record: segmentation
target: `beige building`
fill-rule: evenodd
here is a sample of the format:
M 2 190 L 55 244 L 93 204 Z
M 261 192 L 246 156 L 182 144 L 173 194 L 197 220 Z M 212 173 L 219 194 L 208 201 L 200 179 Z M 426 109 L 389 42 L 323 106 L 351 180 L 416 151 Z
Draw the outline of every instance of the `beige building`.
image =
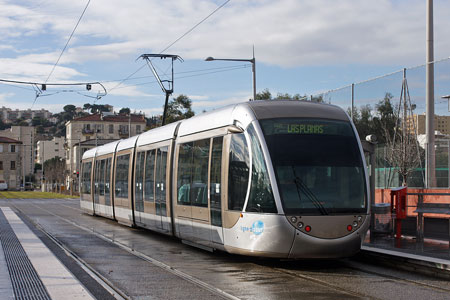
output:
M 419 115 L 415 114 L 407 118 L 407 127 L 409 132 L 414 132 L 414 127 L 416 127 L 416 135 L 425 134 L 426 132 L 426 115 L 424 114 Z M 439 132 L 445 135 L 450 135 L 450 116 L 443 116 L 435 115 L 434 122 L 434 130 Z
M 49 141 L 42 140 L 37 142 L 36 151 L 36 163 L 42 164 L 46 161 L 53 158 L 59 156 L 57 157 L 65 158 L 65 151 L 64 147 L 65 139 L 64 137 L 55 137 Z
M 22 142 L 17 140 L 6 137 L 0 136 L 0 182 L 6 182 L 8 186 L 8 189 L 15 190 L 20 189 L 20 184 L 22 181 L 22 173 L 23 173 L 20 162 L 21 162 L 21 150 Z
M 38 117 L 47 119 L 51 117 L 52 115 L 49 111 L 44 109 L 38 110 L 30 110 L 32 109 L 22 110 L 16 109 L 14 110 L 3 106 L 3 107 L 0 108 L 0 119 L 1 119 L 6 123 L 10 123 L 15 121 L 20 118 L 24 119 L 25 120 L 30 120 L 34 118 L 34 117 Z
M 12 126 L 11 128 L 0 131 L 0 136 L 7 137 L 22 142 L 20 151 L 21 155 L 21 161 L 24 162 L 24 171 L 26 176 L 30 175 L 34 173 L 35 151 L 35 138 L 36 136 L 35 131 L 35 127 L 27 126 Z M 23 168 L 22 171 L 23 174 Z
M 112 141 L 136 135 L 141 133 L 145 130 L 146 122 L 143 115 L 133 115 L 129 116 L 108 114 L 108 115 L 95 114 L 73 119 L 66 123 L 66 140 L 65 145 L 66 157 L 66 184 L 69 188 L 73 185 L 76 191 L 78 188 L 78 173 L 80 170 L 80 163 L 82 155 L 85 151 L 94 147 L 105 144 Z

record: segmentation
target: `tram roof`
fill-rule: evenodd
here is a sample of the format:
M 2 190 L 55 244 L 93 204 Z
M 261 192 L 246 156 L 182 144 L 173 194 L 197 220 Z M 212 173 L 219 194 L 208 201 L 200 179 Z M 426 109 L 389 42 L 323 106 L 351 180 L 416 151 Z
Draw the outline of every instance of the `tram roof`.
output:
M 85 152 L 84 153 L 82 157 L 82 159 L 86 159 L 95 157 L 96 153 L 96 152 L 98 148 L 97 147 L 95 148 L 90 149 Z
M 132 137 L 118 141 L 117 150 L 116 150 L 117 152 L 123 150 L 130 149 L 135 147 L 136 141 L 137 140 L 139 136 L 134 136 Z
M 348 121 L 348 117 L 342 108 L 334 105 L 327 104 L 308 101 L 288 100 L 276 100 L 272 101 L 257 101 L 247 102 L 253 111 L 257 119 L 287 118 L 324 118 Z
M 349 121 L 348 117 L 342 108 L 334 105 L 327 104 L 308 101 L 290 100 L 261 100 L 257 101 L 250 101 L 231 105 L 208 112 L 204 113 L 182 121 L 178 134 L 179 136 L 183 136 L 206 130 L 232 125 L 236 119 L 245 127 L 252 121 L 256 119 L 289 118 L 322 118 Z
M 107 154 L 114 153 L 116 149 L 116 147 L 119 142 L 120 141 L 114 141 L 109 143 L 108 143 L 104 145 L 98 147 L 97 151 L 96 156 L 101 156 Z
M 168 124 L 162 127 L 155 128 L 140 134 L 137 142 L 137 146 L 147 145 L 150 144 L 174 138 L 175 132 L 177 127 L 180 122 L 176 122 Z

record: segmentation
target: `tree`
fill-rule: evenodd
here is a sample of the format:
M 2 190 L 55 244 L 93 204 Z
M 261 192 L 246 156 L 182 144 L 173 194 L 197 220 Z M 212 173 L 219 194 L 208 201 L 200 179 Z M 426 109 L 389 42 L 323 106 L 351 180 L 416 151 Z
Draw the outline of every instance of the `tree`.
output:
M 173 98 L 168 104 L 167 110 L 166 123 L 167 124 L 180 120 L 189 118 L 195 115 L 195 114 L 192 110 L 192 102 L 187 95 L 180 94 L 177 98 Z
M 276 97 L 274 98 L 269 90 L 267 88 L 263 90 L 263 91 L 256 94 L 255 100 L 303 100 L 308 100 L 308 96 L 302 96 L 299 94 L 290 95 L 289 93 L 278 93 Z M 311 101 L 319 102 L 323 102 L 322 97 L 322 96 L 319 97 L 311 98 Z
M 370 105 L 364 105 L 366 106 L 362 106 L 358 111 L 358 108 L 355 108 L 353 112 L 353 116 L 352 118 L 355 126 L 358 132 L 359 138 L 365 140 L 366 136 L 371 134 L 375 134 L 375 132 L 372 113 L 372 109 Z M 350 107 L 347 112 L 351 116 L 351 112 Z
M 91 104 L 87 103 L 83 105 L 83 110 L 88 111 L 90 111 L 91 107 Z
M 2 130 L 12 127 L 9 125 L 4 123 L 2 119 L 0 119 L 0 130 Z
M 130 112 L 130 108 L 126 107 L 125 107 L 121 109 L 120 108 L 119 114 L 122 115 L 129 115 L 131 111 Z
M 263 90 L 263 91 L 256 94 L 255 100 L 271 100 L 272 98 L 272 96 L 269 90 L 267 88 Z
M 63 108 L 64 112 L 69 113 L 73 115 L 76 113 L 76 106 L 71 104 L 67 104 L 69 105 L 65 105 Z
M 52 183 L 61 183 L 65 180 L 64 179 L 65 162 L 61 157 L 57 156 L 53 158 L 45 161 L 44 164 L 44 169 L 46 181 Z
M 395 129 L 398 125 L 398 118 L 394 112 L 394 108 L 391 101 L 393 97 L 393 95 L 389 93 L 386 93 L 384 99 L 379 101 L 376 107 L 377 111 L 377 115 L 373 119 L 373 130 L 378 139 L 379 143 L 387 143 L 388 137 L 392 137 Z

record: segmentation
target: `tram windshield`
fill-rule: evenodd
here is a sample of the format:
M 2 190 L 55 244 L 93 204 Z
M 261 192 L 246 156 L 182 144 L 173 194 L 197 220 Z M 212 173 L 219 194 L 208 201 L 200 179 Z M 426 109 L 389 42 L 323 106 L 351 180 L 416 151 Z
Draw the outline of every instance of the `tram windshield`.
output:
M 285 214 L 318 215 L 360 213 L 365 212 L 367 204 L 365 178 L 363 163 L 355 135 L 349 122 L 315 119 L 296 118 L 288 119 L 276 119 L 260 120 L 261 127 L 265 136 L 276 176 Z

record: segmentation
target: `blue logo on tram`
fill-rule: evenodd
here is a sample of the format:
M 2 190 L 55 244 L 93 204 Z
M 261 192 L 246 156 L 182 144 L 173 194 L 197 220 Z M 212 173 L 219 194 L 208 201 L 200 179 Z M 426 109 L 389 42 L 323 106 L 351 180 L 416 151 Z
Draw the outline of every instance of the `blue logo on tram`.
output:
M 252 225 L 252 230 L 253 234 L 258 235 L 262 234 L 264 230 L 264 223 L 261 221 L 255 221 Z

